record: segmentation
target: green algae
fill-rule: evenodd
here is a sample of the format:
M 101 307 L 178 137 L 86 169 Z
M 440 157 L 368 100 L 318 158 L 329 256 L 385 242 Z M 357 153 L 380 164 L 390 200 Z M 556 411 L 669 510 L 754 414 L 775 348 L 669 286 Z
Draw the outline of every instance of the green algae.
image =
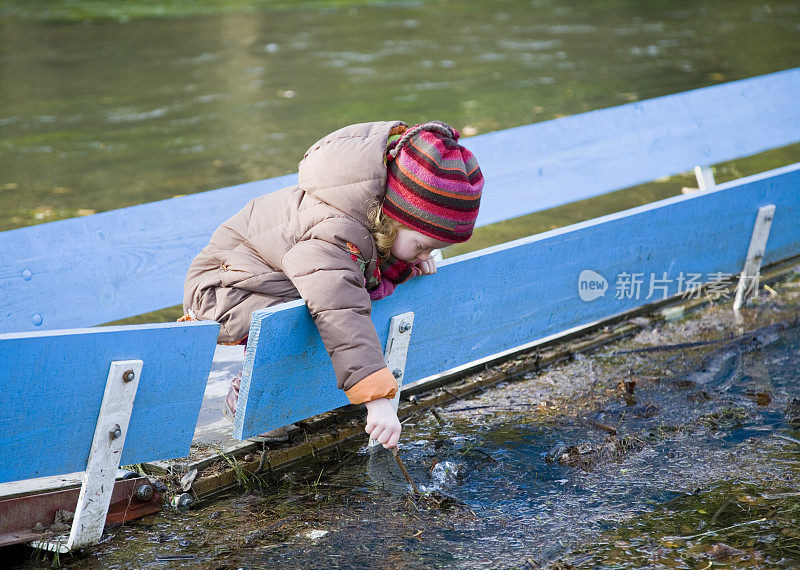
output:
M 784 568 L 796 567 L 800 560 L 800 497 L 796 485 L 787 485 L 784 481 L 752 482 L 735 480 L 718 484 L 675 499 L 647 514 L 630 519 L 620 528 L 605 534 L 601 539 L 580 548 L 555 563 L 554 567 L 640 568 L 647 567 L 698 568 L 724 567 L 739 568 L 765 567 Z M 800 455 L 787 449 L 776 456 L 793 463 L 800 471 Z

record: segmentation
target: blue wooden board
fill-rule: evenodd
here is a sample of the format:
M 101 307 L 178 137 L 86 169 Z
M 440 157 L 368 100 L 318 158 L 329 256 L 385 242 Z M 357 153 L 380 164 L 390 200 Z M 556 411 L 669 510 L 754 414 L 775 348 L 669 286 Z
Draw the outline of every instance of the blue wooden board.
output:
M 38 332 L 0 334 L 0 483 L 17 480 L 85 470 L 111 361 L 139 359 L 144 363 L 121 461 L 122 465 L 187 456 L 192 439 L 215 349 L 219 324 L 211 322 L 192 322 Z
M 712 164 L 800 141 L 800 68 L 470 138 L 461 141 L 477 155 L 487 182 L 478 223 L 484 225 L 560 205 L 691 169 L 695 164 Z M 193 256 L 205 245 L 214 229 L 254 197 L 297 182 L 292 175 L 94 215 L 0 233 L 0 331 L 38 330 L 95 325 L 181 303 L 185 272 Z
M 759 206 L 770 204 L 777 206 L 763 263 L 771 263 L 800 253 L 800 165 L 795 165 L 723 185 L 711 191 L 673 198 L 446 260 L 434 276 L 418 277 L 399 287 L 394 295 L 373 303 L 373 319 L 380 338 L 385 340 L 391 316 L 409 311 L 416 312 L 404 382 L 406 383 L 543 338 L 580 325 L 608 317 L 677 293 L 680 274 L 700 273 L 702 282 L 714 280 L 714 272 L 737 274 L 743 266 Z M 297 301 L 254 312 L 246 358 L 235 431 L 238 438 L 245 438 L 349 403 L 336 385 L 331 363 L 304 303 Z M 607 281 L 606 295 L 583 301 L 579 292 L 579 278 L 586 269 L 602 276 L 584 280 L 584 294 L 591 293 L 591 281 Z M 617 284 L 625 281 L 624 274 L 644 276 L 640 294 L 617 297 Z M 653 282 L 667 287 L 648 297 L 651 272 L 659 280 L 664 272 L 672 282 Z
M 712 165 L 787 145 L 800 141 L 800 67 L 780 72 L 511 129 L 467 139 L 465 143 L 477 157 L 487 183 L 477 223 L 484 225 L 587 198 L 691 170 L 696 165 Z
M 0 332 L 54 329 L 96 325 L 182 303 L 184 276 L 191 261 L 207 244 L 214 229 L 240 209 L 251 198 L 296 183 L 297 175 L 292 175 L 93 215 L 8 231 L 0 234 Z

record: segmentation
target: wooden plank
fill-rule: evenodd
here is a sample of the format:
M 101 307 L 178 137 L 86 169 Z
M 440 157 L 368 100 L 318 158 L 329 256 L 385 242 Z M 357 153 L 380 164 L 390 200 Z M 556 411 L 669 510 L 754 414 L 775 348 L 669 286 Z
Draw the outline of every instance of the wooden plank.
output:
M 731 276 L 743 266 L 758 207 L 774 203 L 776 211 L 764 258 L 766 264 L 796 255 L 800 249 L 800 164 L 719 186 L 705 193 L 680 196 L 444 261 L 435 275 L 417 278 L 399 288 L 395 294 L 373 304 L 373 319 L 380 338 L 387 338 L 390 316 L 409 311 L 415 312 L 414 332 L 404 376 L 404 384 L 577 326 L 612 316 L 688 288 L 687 280 L 694 272 L 711 282 L 718 271 Z M 336 388 L 330 360 L 302 300 L 257 311 L 253 317 L 237 413 L 236 435 L 242 439 L 347 404 L 344 394 Z M 625 296 L 625 274 L 644 276 L 639 296 Z M 580 292 L 579 277 L 591 270 L 601 286 Z M 649 292 L 649 275 L 654 275 L 656 288 Z M 671 281 L 658 283 L 664 272 Z
M 698 165 L 693 168 L 698 185 L 698 189 L 702 191 L 712 188 L 716 185 L 716 182 L 711 167 Z
M 37 332 L 0 334 L 0 435 L 0 482 L 4 482 L 85 470 L 111 361 L 142 360 L 144 364 L 121 460 L 123 465 L 187 455 L 213 357 L 219 324 L 211 322 L 191 322 Z
M 465 139 L 461 142 L 476 153 L 487 182 L 477 225 L 489 224 L 692 169 L 693 165 L 718 163 L 800 141 L 800 68 Z M 295 174 L 165 201 L 0 233 L 0 331 L 36 330 L 95 325 L 181 303 L 185 272 L 193 256 L 205 245 L 214 229 L 254 197 L 297 182 Z
M 659 177 L 689 171 L 697 164 L 710 165 L 800 142 L 800 67 L 771 74 L 666 96 L 474 137 L 464 141 L 478 159 L 487 182 L 478 219 L 479 224 L 484 225 L 651 181 Z
M 213 230 L 240 209 L 251 198 L 296 183 L 296 175 L 292 175 L 93 215 L 8 231 L 0 233 L 0 320 L 0 332 L 43 330 L 96 325 L 182 303 L 183 280 L 190 262 L 208 242 Z
M 47 492 L 70 487 L 81 487 L 83 476 L 83 471 L 76 472 L 10 482 L 4 483 L 0 483 L 0 500 L 27 495 Z M 123 479 L 132 472 L 122 469 L 118 469 L 116 479 Z

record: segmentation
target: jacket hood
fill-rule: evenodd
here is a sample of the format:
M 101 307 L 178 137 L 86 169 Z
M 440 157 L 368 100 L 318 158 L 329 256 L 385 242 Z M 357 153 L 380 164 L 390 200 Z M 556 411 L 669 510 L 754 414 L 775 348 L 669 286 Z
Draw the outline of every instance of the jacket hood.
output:
M 323 202 L 353 217 L 367 226 L 367 211 L 370 204 L 384 196 L 387 174 L 387 168 L 384 159 L 391 130 L 399 125 L 406 125 L 401 121 L 385 121 L 351 125 L 338 130 L 321 139 L 309 148 L 299 165 L 299 187 Z

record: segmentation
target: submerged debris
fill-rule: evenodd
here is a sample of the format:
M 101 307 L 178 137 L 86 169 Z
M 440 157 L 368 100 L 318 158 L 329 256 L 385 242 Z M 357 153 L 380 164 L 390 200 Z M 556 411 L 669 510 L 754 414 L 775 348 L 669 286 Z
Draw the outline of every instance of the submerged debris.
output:
M 786 419 L 790 426 L 796 429 L 800 429 L 800 398 L 794 397 L 789 403 L 785 411 L 785 415 Z
M 562 442 L 558 442 L 545 454 L 544 458 L 546 463 L 550 464 L 558 462 L 561 457 L 567 452 L 567 448 L 566 444 Z
M 74 518 L 74 512 L 61 509 L 57 509 L 55 513 L 53 522 L 50 526 L 46 527 L 40 523 L 36 523 L 33 530 L 40 532 L 44 532 L 46 536 L 54 535 L 69 532 Z
M 545 456 L 545 461 L 549 463 L 556 462 L 561 465 L 572 467 L 586 471 L 590 471 L 596 467 L 599 462 L 617 460 L 630 453 L 641 450 L 645 444 L 643 440 L 634 436 L 618 436 L 615 432 L 609 434 L 604 441 L 598 444 L 583 442 L 570 446 L 560 443 L 556 444 Z
M 466 506 L 464 503 L 438 490 L 426 491 L 417 496 L 413 497 L 410 495 L 407 496 L 407 504 L 411 506 L 414 510 L 427 509 L 447 509 L 457 507 L 462 507 Z
M 743 551 L 723 543 L 716 543 L 709 548 L 707 552 L 710 558 L 719 559 L 729 558 L 733 556 L 739 556 L 745 553 Z
M 697 421 L 698 424 L 703 425 L 713 430 L 734 429 L 742 427 L 745 421 L 750 415 L 747 410 L 740 407 L 733 406 L 701 416 Z

